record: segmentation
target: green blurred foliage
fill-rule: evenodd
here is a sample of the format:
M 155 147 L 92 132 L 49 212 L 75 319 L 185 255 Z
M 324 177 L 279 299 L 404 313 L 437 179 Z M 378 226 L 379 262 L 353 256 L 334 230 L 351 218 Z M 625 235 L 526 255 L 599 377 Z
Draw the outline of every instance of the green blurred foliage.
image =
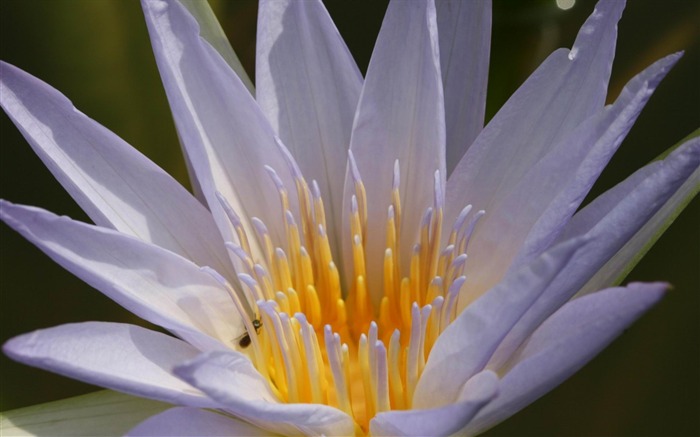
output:
M 697 199 L 631 274 L 628 280 L 667 280 L 676 287 L 668 297 L 584 369 L 561 386 L 488 434 L 494 435 L 700 435 L 700 341 L 700 208 Z M 111 129 L 189 187 L 176 135 L 150 47 L 140 7 L 137 1 L 111 0 L 0 0 L 0 58 L 24 69 L 62 91 L 84 112 Z M 626 81 L 651 62 L 668 53 L 685 48 L 685 56 L 660 87 L 592 193 L 597 195 L 640 167 L 700 125 L 700 3 L 692 0 L 634 0 L 629 4 L 621 22 L 617 56 L 610 88 L 610 100 L 615 98 Z M 30 330 L 84 320 L 101 320 L 143 323 L 56 265 L 3 224 L 0 229 L 0 341 Z M 569 46 L 595 3 L 581 0 L 569 11 L 560 11 L 553 0 L 494 0 L 494 22 L 487 117 L 491 117 L 526 77 L 555 47 Z M 0 116 L 0 198 L 38 206 L 82 220 L 88 220 L 40 162 L 5 115 Z M 94 387 L 15 363 L 2 356 L 0 360 L 0 411 L 90 392 Z M 325 4 L 361 68 L 365 72 L 387 1 L 355 2 L 328 0 Z M 245 67 L 254 76 L 256 1 L 249 0 L 211 2 Z

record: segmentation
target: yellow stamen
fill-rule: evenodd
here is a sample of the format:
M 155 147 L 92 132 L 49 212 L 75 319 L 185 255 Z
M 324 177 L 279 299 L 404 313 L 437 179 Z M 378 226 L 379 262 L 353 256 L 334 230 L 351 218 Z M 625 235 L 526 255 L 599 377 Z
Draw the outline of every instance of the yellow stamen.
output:
M 389 347 L 389 379 L 391 391 L 391 402 L 394 408 L 400 410 L 406 408 L 405 395 L 401 375 L 403 374 L 402 370 L 403 366 L 401 357 L 402 351 L 400 340 L 400 332 L 397 328 L 391 335 Z
M 233 227 L 238 243 L 229 242 L 225 245 L 241 263 L 243 269 L 239 275 L 242 290 L 235 290 L 221 277 L 242 317 L 253 348 L 251 359 L 282 401 L 323 403 L 336 406 L 355 419 L 357 433 L 369 433 L 369 422 L 377 413 L 411 407 L 416 386 L 431 350 L 438 337 L 456 316 L 460 291 L 465 281 L 466 249 L 482 210 L 469 219 L 471 207 L 464 208 L 452 226 L 446 247 L 442 246 L 444 199 L 442 176 L 435 172 L 433 204 L 426 208 L 419 228 L 417 241 L 408 253 L 400 248 L 402 217 L 399 161 L 394 164 L 391 197 L 387 199 L 386 232 L 382 277 L 368 283 L 366 259 L 368 226 L 378 226 L 368 222 L 367 193 L 356 163 L 350 153 L 351 200 L 345 211 L 349 216 L 349 229 L 343 230 L 350 238 L 350 269 L 342 272 L 350 289 L 343 293 L 339 268 L 333 257 L 327 229 L 324 201 L 318 184 L 313 180 L 310 188 L 288 150 L 277 140 L 292 173 L 298 204 L 294 204 L 279 174 L 271 167 L 265 167 L 278 193 L 285 236 L 272 236 L 261 219 L 250 218 L 257 238 L 250 239 L 238 217 L 222 196 L 219 200 Z M 251 243 L 258 244 L 262 251 L 252 255 Z M 401 266 L 401 259 L 410 261 L 407 269 Z M 376 309 L 371 302 L 380 302 Z

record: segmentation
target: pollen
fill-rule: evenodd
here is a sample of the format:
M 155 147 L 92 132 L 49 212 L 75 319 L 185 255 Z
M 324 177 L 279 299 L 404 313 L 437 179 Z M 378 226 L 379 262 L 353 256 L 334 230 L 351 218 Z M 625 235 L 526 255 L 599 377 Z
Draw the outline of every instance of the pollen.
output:
M 366 189 L 352 154 L 348 153 L 352 195 L 345 211 L 349 218 L 349 228 L 345 230 L 351 249 L 345 253 L 352 259 L 352 270 L 342 280 L 337 262 L 333 259 L 322 195 L 316 180 L 308 184 L 288 152 L 284 149 L 295 183 L 295 187 L 287 187 L 272 167 L 265 168 L 277 191 L 285 234 L 276 247 L 266 225 L 259 218 L 252 218 L 253 235 L 247 232 L 239 217 L 223 196 L 217 196 L 237 235 L 237 242 L 226 242 L 226 247 L 240 263 L 239 283 L 233 284 L 212 272 L 226 287 L 244 322 L 246 333 L 231 346 L 247 354 L 282 402 L 293 403 L 320 403 L 339 408 L 355 419 L 357 434 L 367 434 L 371 417 L 386 411 L 411 409 L 415 389 L 429 354 L 438 337 L 456 317 L 457 302 L 465 279 L 466 253 L 470 238 L 483 211 L 473 213 L 470 205 L 463 209 L 450 229 L 443 229 L 444 191 L 439 172 L 435 171 L 433 203 L 424 211 L 414 246 L 405 248 L 399 246 L 402 223 L 399 160 L 394 163 L 391 197 L 387 201 L 385 223 L 368 223 Z M 366 242 L 368 226 L 384 226 L 387 231 L 382 274 L 379 291 L 368 289 L 366 262 Z M 298 198 L 299 210 L 295 216 L 290 207 L 290 188 Z M 254 238 L 262 249 L 257 256 L 250 248 Z M 371 299 L 378 294 L 382 299 Z

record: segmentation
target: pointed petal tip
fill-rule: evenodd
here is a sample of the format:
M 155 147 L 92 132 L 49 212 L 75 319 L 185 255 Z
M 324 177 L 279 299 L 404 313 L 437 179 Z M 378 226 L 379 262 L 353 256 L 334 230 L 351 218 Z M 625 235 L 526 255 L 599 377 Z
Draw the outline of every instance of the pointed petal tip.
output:
M 653 64 L 637 75 L 637 77 L 646 77 L 647 87 L 653 89 L 657 86 L 670 70 L 671 70 L 684 54 L 684 51 L 677 51 L 679 52 L 672 53 L 658 60 Z M 629 83 L 634 83 L 634 78 L 631 82 Z
M 675 60 L 677 60 L 681 58 L 685 55 L 685 50 L 680 50 L 678 51 L 666 56 L 670 58 L 671 57 Z
M 2 353 L 11 359 L 15 361 L 22 362 L 21 357 L 20 351 L 25 343 L 27 337 L 32 333 L 25 333 L 11 338 L 6 341 L 1 347 Z
M 655 282 L 631 282 L 625 287 L 629 289 L 633 292 L 642 293 L 646 293 L 648 294 L 657 300 L 659 300 L 665 296 L 669 292 L 673 290 L 673 285 L 667 282 L 663 281 L 659 281 Z
M 598 44 L 594 43 L 598 39 L 605 39 L 612 38 L 614 48 L 614 41 L 617 37 L 617 26 L 627 2 L 623 0 L 600 0 L 596 5 L 593 12 L 582 26 L 570 51 L 568 57 L 572 61 L 580 57 L 585 52 L 588 54 L 583 56 L 593 56 L 594 52 L 598 50 Z M 613 32 L 607 36 L 606 32 Z
M 685 52 L 684 50 L 681 50 L 667 55 L 657 61 L 656 60 L 656 64 L 660 64 L 663 71 L 667 71 L 671 68 L 684 56 Z
M 26 238 L 27 225 L 37 220 L 41 220 L 47 223 L 74 222 L 83 225 L 87 224 L 80 221 L 74 220 L 70 217 L 66 215 L 57 215 L 50 211 L 34 206 L 29 205 L 17 204 L 7 201 L 0 201 L 0 219 L 17 232 L 21 234 Z
M 616 22 L 619 21 L 626 6 L 626 0 L 599 0 L 596 4 L 594 11 L 590 17 L 599 19 L 602 17 L 608 16 L 608 17 Z

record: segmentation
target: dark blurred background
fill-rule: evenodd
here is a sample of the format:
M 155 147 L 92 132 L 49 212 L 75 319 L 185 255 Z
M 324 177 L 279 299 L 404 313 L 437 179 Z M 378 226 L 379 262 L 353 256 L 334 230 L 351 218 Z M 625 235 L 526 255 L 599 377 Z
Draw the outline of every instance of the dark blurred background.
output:
M 585 368 L 561 386 L 492 431 L 489 435 L 700 435 L 700 201 L 695 200 L 632 273 L 627 280 L 667 280 L 675 286 L 666 298 Z M 189 187 L 171 117 L 153 58 L 139 2 L 119 0 L 0 0 L 0 58 L 37 76 L 66 94 L 78 108 L 111 129 Z M 592 193 L 599 194 L 668 148 L 700 125 L 700 2 L 693 0 L 634 0 L 629 3 L 619 27 L 618 50 L 611 81 L 609 101 L 615 98 L 626 81 L 650 63 L 665 55 L 685 48 L 685 56 L 663 82 Z M 0 341 L 31 330 L 70 322 L 97 320 L 143 323 L 66 272 L 8 228 L 0 224 Z M 510 1 L 495 0 L 487 119 L 491 117 L 534 68 L 555 48 L 571 45 L 579 27 L 594 8 L 593 1 L 577 0 L 572 8 L 563 11 L 553 0 Z M 5 115 L 0 115 L 0 198 L 38 206 L 82 220 L 87 219 L 41 163 Z M 94 387 L 15 363 L 1 356 L 0 411 L 92 392 Z M 361 69 L 365 72 L 387 2 L 333 0 L 325 3 Z M 253 78 L 257 4 L 253 0 L 212 1 L 233 46 Z

